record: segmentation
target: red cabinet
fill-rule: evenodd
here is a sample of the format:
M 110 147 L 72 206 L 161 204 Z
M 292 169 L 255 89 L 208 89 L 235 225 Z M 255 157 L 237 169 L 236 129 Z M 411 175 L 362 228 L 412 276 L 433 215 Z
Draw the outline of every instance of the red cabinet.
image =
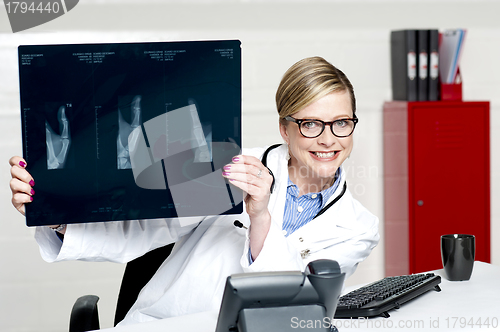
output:
M 386 275 L 398 275 L 422 272 L 442 268 L 440 252 L 440 238 L 441 234 L 458 233 L 472 234 L 476 236 L 476 260 L 490 262 L 490 205 L 489 102 L 405 102 L 396 101 L 385 103 L 383 112 L 384 134 L 384 177 L 385 253 Z

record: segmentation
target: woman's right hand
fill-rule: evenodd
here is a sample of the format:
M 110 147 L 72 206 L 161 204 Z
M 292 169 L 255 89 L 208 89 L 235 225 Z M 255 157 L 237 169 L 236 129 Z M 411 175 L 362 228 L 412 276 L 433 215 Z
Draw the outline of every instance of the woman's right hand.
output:
M 33 187 L 35 184 L 34 180 L 30 174 L 26 169 L 26 161 L 22 158 L 17 156 L 13 156 L 9 161 L 11 168 L 11 174 L 12 178 L 10 182 L 10 186 L 12 193 L 12 203 L 17 210 L 25 216 L 25 204 L 33 201 L 33 196 L 35 193 Z

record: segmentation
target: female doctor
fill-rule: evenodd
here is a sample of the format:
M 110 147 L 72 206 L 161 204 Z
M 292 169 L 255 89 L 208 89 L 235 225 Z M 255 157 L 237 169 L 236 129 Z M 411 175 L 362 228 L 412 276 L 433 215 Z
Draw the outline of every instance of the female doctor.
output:
M 175 242 L 174 250 L 139 295 L 137 300 L 120 325 L 219 309 L 227 276 L 235 273 L 286 270 L 303 270 L 310 261 L 324 258 L 336 260 L 347 277 L 353 273 L 358 263 L 365 259 L 378 242 L 378 219 L 353 198 L 347 187 L 345 176 L 341 166 L 353 149 L 353 133 L 357 122 L 354 89 L 344 73 L 319 56 L 298 61 L 285 73 L 276 94 L 280 133 L 286 144 L 264 148 L 249 149 L 232 159 L 232 163 L 225 166 L 223 174 L 232 184 L 246 192 L 243 215 L 237 216 L 217 216 L 201 218 L 183 218 L 58 225 L 37 228 L 35 236 L 43 258 L 49 262 L 72 260 L 127 262 L 153 249 Z M 26 163 L 21 157 L 11 157 L 11 176 L 12 204 L 24 215 L 24 206 L 34 199 L 35 181 L 26 170 Z M 233 226 L 235 219 L 240 220 L 247 229 Z M 64 235 L 62 242 L 56 232 Z

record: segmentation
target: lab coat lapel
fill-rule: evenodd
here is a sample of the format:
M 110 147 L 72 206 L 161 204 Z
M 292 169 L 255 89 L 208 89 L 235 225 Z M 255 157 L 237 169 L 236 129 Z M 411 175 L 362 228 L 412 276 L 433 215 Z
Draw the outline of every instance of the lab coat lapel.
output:
M 273 220 L 279 222 L 280 229 L 282 227 L 284 210 L 285 205 L 288 176 L 288 165 L 286 157 L 288 151 L 286 146 L 284 144 L 270 151 L 267 158 L 267 167 L 271 169 L 275 178 L 275 186 L 268 205 Z

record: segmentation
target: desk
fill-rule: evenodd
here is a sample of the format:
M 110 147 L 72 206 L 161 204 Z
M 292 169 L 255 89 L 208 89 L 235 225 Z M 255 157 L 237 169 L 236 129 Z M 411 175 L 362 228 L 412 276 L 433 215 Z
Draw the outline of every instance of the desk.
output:
M 430 291 L 405 304 L 398 310 L 389 311 L 391 318 L 384 318 L 380 317 L 371 319 L 335 320 L 333 321 L 340 331 L 372 331 L 376 332 L 404 330 L 426 331 L 451 330 L 483 331 L 489 329 L 484 323 L 488 322 L 490 330 L 500 330 L 500 267 L 481 262 L 475 262 L 473 273 L 469 281 L 453 282 L 446 280 L 443 270 L 432 271 L 442 277 L 441 292 Z M 154 332 L 158 331 L 201 332 L 211 332 L 215 330 L 218 314 L 214 312 L 203 312 L 195 314 L 109 329 L 101 330 L 107 332 L 136 332 L 143 331 Z M 357 285 L 345 289 L 344 294 L 361 286 Z M 307 332 L 307 328 L 296 328 L 301 332 Z M 472 326 L 466 323 L 473 322 Z
M 379 317 L 368 320 L 364 319 L 346 320 L 334 320 L 340 332 L 347 331 L 393 331 L 401 329 L 407 330 L 432 331 L 440 330 L 457 331 L 465 330 L 470 331 L 483 331 L 489 329 L 484 324 L 488 318 L 492 331 L 494 326 L 500 331 L 500 267 L 485 263 L 475 261 L 473 273 L 469 281 L 447 281 L 443 270 L 431 271 L 442 277 L 440 286 L 441 292 L 430 291 L 411 301 L 402 305 L 400 309 L 389 311 L 390 319 Z M 356 286 L 345 290 L 350 291 L 360 286 Z M 474 321 L 474 326 L 466 324 Z M 484 326 L 479 326 L 480 321 Z

